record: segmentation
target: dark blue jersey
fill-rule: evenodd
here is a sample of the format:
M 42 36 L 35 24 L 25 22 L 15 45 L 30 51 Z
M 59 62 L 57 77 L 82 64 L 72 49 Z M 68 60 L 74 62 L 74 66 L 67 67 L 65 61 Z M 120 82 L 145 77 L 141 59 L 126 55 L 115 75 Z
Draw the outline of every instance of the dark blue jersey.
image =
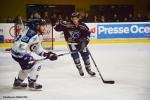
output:
M 71 22 L 66 22 L 68 23 L 63 24 L 65 23 L 60 23 L 56 24 L 55 28 L 53 28 L 57 31 L 63 31 L 64 33 L 65 40 L 68 42 L 74 42 L 78 43 L 80 40 L 89 38 L 90 36 L 90 32 L 88 27 L 83 23 L 79 23 L 77 26 L 75 25 Z

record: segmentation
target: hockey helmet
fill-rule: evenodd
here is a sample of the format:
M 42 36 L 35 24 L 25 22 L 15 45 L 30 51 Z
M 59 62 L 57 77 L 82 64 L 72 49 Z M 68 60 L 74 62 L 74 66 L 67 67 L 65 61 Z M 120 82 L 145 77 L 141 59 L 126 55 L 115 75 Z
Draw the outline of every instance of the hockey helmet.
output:
M 71 18 L 75 17 L 79 18 L 80 14 L 78 12 L 74 12 L 73 14 L 72 12 Z
M 29 19 L 27 23 L 29 23 L 26 25 L 30 27 L 28 28 L 33 28 L 34 29 L 39 25 L 46 25 L 46 21 L 43 19 Z

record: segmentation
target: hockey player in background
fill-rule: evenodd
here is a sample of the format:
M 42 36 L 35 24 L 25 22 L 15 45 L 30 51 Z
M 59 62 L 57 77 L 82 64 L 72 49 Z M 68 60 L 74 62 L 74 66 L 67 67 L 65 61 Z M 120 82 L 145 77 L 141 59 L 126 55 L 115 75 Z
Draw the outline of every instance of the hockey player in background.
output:
M 38 62 L 34 61 L 34 59 L 32 55 L 31 56 L 31 52 L 33 52 L 40 56 L 42 56 L 53 61 L 53 60 L 57 60 L 57 55 L 55 53 L 46 51 L 42 48 L 41 43 L 42 41 L 40 37 L 47 32 L 45 30 L 46 24 L 45 20 L 41 19 L 32 19 L 34 20 L 30 20 L 28 23 L 29 28 L 27 32 L 20 35 L 16 38 L 14 43 L 12 47 L 11 54 L 13 59 L 18 62 L 21 67 L 21 70 L 20 70 L 17 78 L 15 78 L 13 86 L 15 88 L 23 88 L 27 87 L 27 83 L 23 83 L 23 82 L 28 76 L 28 87 L 32 89 L 41 89 L 42 87 L 42 85 L 36 83 L 38 76 L 38 72 L 39 72 L 41 68 L 41 64 Z
M 71 54 L 71 55 L 76 66 L 79 71 L 79 74 L 82 76 L 84 76 L 84 72 L 83 72 L 79 56 L 79 52 L 81 55 L 82 59 L 83 59 L 86 70 L 87 71 L 89 75 L 94 76 L 95 76 L 96 73 L 91 70 L 91 67 L 89 58 L 89 54 L 87 50 L 87 46 L 90 40 L 89 41 L 90 36 L 90 32 L 88 27 L 83 23 L 80 23 L 79 18 L 79 13 L 75 13 L 77 12 L 73 13 L 72 14 L 71 21 L 69 22 L 67 22 L 59 20 L 59 22 L 57 22 L 54 29 L 57 31 L 62 31 L 64 32 L 64 36 L 66 41 L 68 44 L 69 48 L 71 52 L 76 52 Z

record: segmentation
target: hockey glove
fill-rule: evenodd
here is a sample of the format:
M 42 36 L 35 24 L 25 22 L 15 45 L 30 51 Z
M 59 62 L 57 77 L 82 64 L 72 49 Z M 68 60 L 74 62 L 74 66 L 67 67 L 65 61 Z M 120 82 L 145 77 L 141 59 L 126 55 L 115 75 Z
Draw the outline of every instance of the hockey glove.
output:
M 84 49 L 85 48 L 86 48 L 89 42 L 89 39 L 87 38 L 82 38 L 84 39 L 80 39 L 78 45 L 79 43 L 78 49 L 79 51 L 83 51 Z
M 46 57 L 46 58 L 51 60 L 52 61 L 57 60 L 58 57 L 57 54 L 56 54 L 52 52 L 47 52 L 49 53 L 44 53 L 44 57 Z

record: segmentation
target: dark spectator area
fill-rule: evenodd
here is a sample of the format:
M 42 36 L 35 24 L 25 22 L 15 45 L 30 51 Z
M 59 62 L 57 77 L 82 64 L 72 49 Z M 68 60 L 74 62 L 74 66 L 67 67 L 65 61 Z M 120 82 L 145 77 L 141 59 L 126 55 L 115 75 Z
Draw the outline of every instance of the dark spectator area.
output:
M 150 13 L 148 12 L 140 12 L 134 13 L 134 6 L 132 5 L 91 5 L 89 11 L 82 9 L 78 11 L 80 14 L 80 21 L 83 22 L 102 22 L 100 23 L 107 22 L 149 22 L 150 20 Z M 45 5 L 30 4 L 26 5 L 26 19 L 23 20 L 25 20 L 35 18 L 41 18 L 45 19 L 47 23 L 54 23 L 58 21 L 58 20 L 62 20 L 69 21 L 71 17 L 71 13 L 75 11 L 75 6 L 73 5 Z M 4 20 L 0 18 L 0 22 L 4 22 L 11 23 L 16 22 L 16 18 L 9 16 Z M 21 16 L 20 14 L 19 16 Z

